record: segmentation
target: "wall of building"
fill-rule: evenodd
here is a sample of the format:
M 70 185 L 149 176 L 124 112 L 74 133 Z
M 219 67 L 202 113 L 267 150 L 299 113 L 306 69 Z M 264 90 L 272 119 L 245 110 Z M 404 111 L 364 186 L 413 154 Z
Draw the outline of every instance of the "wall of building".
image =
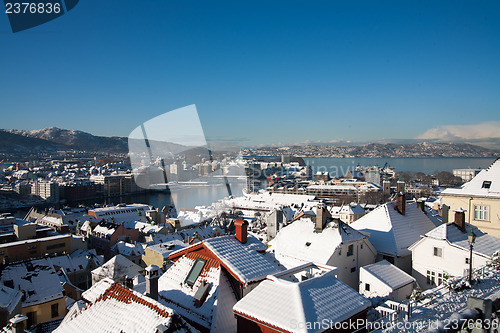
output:
M 437 280 L 439 274 L 447 274 L 451 276 L 465 276 L 469 269 L 469 265 L 466 261 L 470 255 L 469 250 L 462 249 L 450 245 L 447 241 L 430 238 L 425 238 L 412 249 L 413 269 L 412 275 L 417 281 L 421 289 L 428 289 L 434 286 L 427 284 L 427 271 L 433 272 Z M 473 253 L 473 268 L 482 267 L 488 263 L 490 259 Z M 434 256 L 434 247 L 442 248 L 442 257 Z
M 453 222 L 455 218 L 454 215 L 455 214 L 454 210 L 461 208 L 468 211 L 465 214 L 465 221 L 476 226 L 484 232 L 496 237 L 500 237 L 500 198 L 488 198 L 457 196 L 443 195 L 442 203 L 450 207 L 448 214 L 448 221 Z M 479 221 L 474 219 L 474 205 L 485 206 L 489 206 L 489 221 Z
M 352 243 L 341 245 L 335 251 L 326 264 L 339 268 L 337 278 L 357 291 L 359 287 L 359 273 L 360 267 L 374 263 L 375 264 L 376 252 L 366 239 L 363 239 Z M 348 249 L 351 244 L 353 245 L 353 254 L 348 257 Z
M 46 255 L 69 253 L 71 248 L 70 242 L 71 238 L 71 235 L 65 235 L 56 238 L 52 237 L 44 238 L 34 240 L 19 242 L 8 243 L 0 245 L 0 263 L 11 262 L 36 258 L 40 258 Z
M 163 268 L 164 261 L 168 261 L 168 258 L 164 258 L 163 255 L 149 248 L 145 248 L 145 252 L 142 256 L 142 260 L 146 266 L 146 267 L 152 265 L 156 265 L 161 268 L 162 266 Z
M 22 312 L 23 315 L 28 316 L 28 313 L 32 312 L 36 312 L 36 320 L 33 324 L 37 324 L 57 319 L 62 318 L 66 315 L 65 300 L 65 296 L 57 299 L 47 302 L 31 306 L 23 307 Z M 52 304 L 58 304 L 58 316 L 52 317 Z

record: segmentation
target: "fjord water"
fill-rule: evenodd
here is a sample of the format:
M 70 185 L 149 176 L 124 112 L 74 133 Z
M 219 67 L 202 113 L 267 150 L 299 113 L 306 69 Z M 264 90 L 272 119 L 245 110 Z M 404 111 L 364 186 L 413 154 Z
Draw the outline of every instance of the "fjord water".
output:
M 395 168 L 395 171 L 407 171 L 422 172 L 426 174 L 432 174 L 436 171 L 445 171 L 452 172 L 453 169 L 470 168 L 487 168 L 496 158 L 342 158 L 312 157 L 314 158 L 305 157 L 304 160 L 306 164 L 311 166 L 314 174 L 318 171 L 329 171 L 332 176 L 343 176 L 349 170 L 354 170 L 356 166 L 367 167 L 377 165 L 382 168 L 386 163 L 390 166 Z
M 392 167 L 397 171 L 408 171 L 423 172 L 430 175 L 436 171 L 445 171 L 452 172 L 453 169 L 462 168 L 487 168 L 496 159 L 492 158 L 304 158 L 305 163 L 312 167 L 313 174 L 319 171 L 329 171 L 332 176 L 343 176 L 347 170 L 354 170 L 357 165 L 365 167 L 377 165 L 383 167 L 386 163 Z M 210 186 L 206 187 L 192 187 L 177 191 L 171 194 L 167 193 L 154 193 L 146 195 L 134 196 L 130 197 L 125 201 L 134 202 L 146 202 L 156 207 L 161 207 L 167 204 L 175 204 L 177 209 L 186 208 L 193 208 L 199 205 L 208 205 L 228 195 L 227 190 L 225 186 Z M 233 196 L 241 196 L 245 186 L 244 182 L 239 184 L 233 184 L 231 190 Z

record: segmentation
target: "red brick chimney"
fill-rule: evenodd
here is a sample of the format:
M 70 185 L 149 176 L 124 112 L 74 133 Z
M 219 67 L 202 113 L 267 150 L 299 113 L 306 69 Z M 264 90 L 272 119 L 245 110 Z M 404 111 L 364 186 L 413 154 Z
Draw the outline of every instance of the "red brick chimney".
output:
M 417 202 L 417 208 L 424 212 L 425 214 L 425 200 L 419 199 Z
M 399 213 L 403 215 L 405 215 L 405 208 L 406 204 L 405 195 L 403 192 L 399 192 L 397 196 L 396 205 L 396 207 Z
M 245 244 L 247 241 L 247 232 L 248 222 L 241 219 L 237 219 L 235 222 L 236 234 L 236 239 L 237 239 L 243 244 Z
M 464 232 L 466 231 L 465 226 L 465 214 L 466 210 L 464 210 L 461 208 L 454 210 L 455 214 L 455 220 L 454 222 L 462 232 Z

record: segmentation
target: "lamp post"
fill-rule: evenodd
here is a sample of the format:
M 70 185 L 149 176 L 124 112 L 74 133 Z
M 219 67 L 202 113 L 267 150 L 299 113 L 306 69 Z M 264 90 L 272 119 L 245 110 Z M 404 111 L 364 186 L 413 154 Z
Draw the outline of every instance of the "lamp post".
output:
M 470 234 L 469 232 L 468 236 L 468 240 L 470 247 L 469 269 L 469 282 L 472 286 L 472 268 L 472 253 L 474 242 L 475 244 L 476 236 L 471 228 Z

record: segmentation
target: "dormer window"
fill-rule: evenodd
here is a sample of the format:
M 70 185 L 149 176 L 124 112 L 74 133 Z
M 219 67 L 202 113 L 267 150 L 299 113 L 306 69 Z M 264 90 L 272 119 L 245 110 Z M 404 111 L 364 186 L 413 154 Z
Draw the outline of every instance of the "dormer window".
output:
M 482 188 L 486 189 L 490 189 L 491 185 L 491 181 L 483 181 Z
M 198 258 L 195 262 L 188 275 L 185 281 L 185 283 L 192 287 L 199 276 L 204 267 L 206 263 L 206 260 Z

